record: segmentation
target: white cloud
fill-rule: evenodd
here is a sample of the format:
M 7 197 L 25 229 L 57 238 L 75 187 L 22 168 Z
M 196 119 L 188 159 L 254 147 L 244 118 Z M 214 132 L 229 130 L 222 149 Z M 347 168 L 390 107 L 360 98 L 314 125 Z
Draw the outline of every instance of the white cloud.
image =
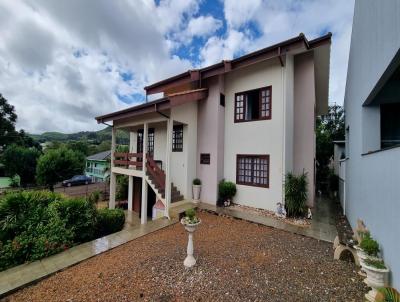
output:
M 200 14 L 201 0 L 161 0 L 158 6 L 151 0 L 130 0 L 120 1 L 98 0 L 72 0 L 64 1 L 42 0 L 0 1 L 0 91 L 16 108 L 18 116 L 18 127 L 31 132 L 54 131 L 69 132 L 101 128 L 94 120 L 94 116 L 113 111 L 127 106 L 117 96 L 128 97 L 134 94 L 142 94 L 145 85 L 191 68 L 194 63 L 173 53 L 183 45 L 193 57 L 193 47 L 199 47 L 198 42 L 191 44 L 195 36 L 206 39 L 198 51 L 202 66 L 207 65 L 267 46 L 296 35 L 301 31 L 311 38 L 316 37 L 325 29 L 333 32 L 330 99 L 341 103 L 343 98 L 352 20 L 353 0 L 301 1 L 288 0 L 272 1 L 252 0 L 240 1 L 224 0 L 224 20 L 220 20 L 208 12 Z M 225 34 L 217 35 L 224 21 L 227 25 Z M 259 35 L 251 30 L 256 25 Z
M 178 0 L 174 1 L 162 1 L 158 7 L 150 0 L 134 1 L 80 1 L 76 0 L 64 1 L 21 1 L 0 2 L 0 30 L 0 91 L 16 108 L 18 116 L 18 127 L 31 132 L 54 131 L 72 132 L 82 130 L 102 128 L 94 122 L 94 117 L 127 106 L 119 100 L 117 95 L 126 96 L 136 93 L 143 94 L 143 87 L 148 83 L 190 68 L 191 63 L 170 54 L 168 42 L 165 37 L 171 28 L 184 27 L 183 22 L 199 9 L 195 1 Z M 132 74 L 132 79 L 126 81 L 121 77 L 123 73 Z
M 270 1 L 252 0 L 244 1 L 224 0 L 224 12 L 228 28 L 226 35 L 222 38 L 211 37 L 201 51 L 202 60 L 205 65 L 217 62 L 223 59 L 230 59 L 233 55 L 256 50 L 298 35 L 301 31 L 310 39 L 320 36 L 323 31 L 329 31 L 333 32 L 331 56 L 330 91 L 330 101 L 339 103 L 343 103 L 346 74 L 351 32 L 354 0 L 337 0 L 317 1 L 313 0 L 301 1 L 290 0 Z M 261 35 L 254 37 L 249 28 L 249 24 L 256 26 Z

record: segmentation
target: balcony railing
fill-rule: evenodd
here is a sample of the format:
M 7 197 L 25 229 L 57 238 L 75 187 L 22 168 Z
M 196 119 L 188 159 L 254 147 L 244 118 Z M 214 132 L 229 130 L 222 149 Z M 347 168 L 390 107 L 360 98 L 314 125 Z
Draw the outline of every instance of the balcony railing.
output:
M 105 169 L 101 169 L 89 167 L 90 168 L 86 168 L 86 172 L 99 175 L 105 174 L 103 173 L 107 170 Z
M 133 167 L 139 170 L 141 170 L 143 165 L 143 153 L 131 153 L 119 152 L 115 152 L 114 155 L 114 165 L 117 167 L 122 167 L 126 168 Z

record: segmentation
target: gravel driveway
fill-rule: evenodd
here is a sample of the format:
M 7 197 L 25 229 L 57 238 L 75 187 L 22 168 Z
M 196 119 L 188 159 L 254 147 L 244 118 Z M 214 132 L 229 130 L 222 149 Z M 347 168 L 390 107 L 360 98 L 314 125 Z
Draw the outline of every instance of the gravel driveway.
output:
M 368 290 L 357 273 L 357 268 L 351 263 L 333 260 L 332 244 L 247 222 L 200 212 L 203 223 L 195 234 L 195 255 L 198 259 L 197 266 L 189 271 L 182 266 L 185 257 L 187 236 L 181 225 L 177 224 L 130 242 L 115 249 L 85 261 L 8 297 L 3 301 L 202 301 L 317 301 L 363 301 L 363 295 Z

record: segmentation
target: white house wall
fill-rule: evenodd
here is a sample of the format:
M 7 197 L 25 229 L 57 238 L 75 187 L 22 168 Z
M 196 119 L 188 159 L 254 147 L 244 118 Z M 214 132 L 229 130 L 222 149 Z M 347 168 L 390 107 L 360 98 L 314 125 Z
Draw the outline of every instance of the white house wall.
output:
M 356 226 L 357 219 L 364 220 L 373 237 L 380 243 L 384 259 L 391 271 L 392 285 L 398 289 L 400 288 L 400 259 L 399 255 L 400 245 L 399 235 L 400 191 L 399 181 L 400 177 L 400 149 L 396 148 L 362 156 L 366 148 L 373 148 L 365 140 L 368 133 L 373 133 L 374 119 L 368 125 L 367 120 L 368 113 L 362 111 L 370 109 L 362 105 L 386 69 L 400 47 L 400 2 L 396 0 L 379 1 L 371 0 L 358 0 L 355 4 L 355 12 L 354 17 L 345 97 L 346 127 L 348 127 L 346 152 L 348 156 L 346 163 L 346 214 L 352 226 Z
M 171 180 L 178 188 L 185 198 L 192 198 L 192 182 L 195 177 L 196 179 L 196 166 L 197 144 L 197 102 L 191 102 L 171 109 L 171 118 L 174 120 L 185 124 L 184 128 L 183 139 L 184 143 L 183 148 L 183 152 L 171 152 Z
M 274 61 L 265 62 L 228 73 L 225 79 L 225 139 L 224 162 L 224 174 L 226 179 L 236 183 L 236 154 L 270 154 L 269 188 L 264 188 L 241 185 L 237 185 L 237 194 L 234 199 L 235 203 L 271 210 L 275 210 L 277 202 L 282 202 L 282 181 L 284 173 L 283 168 L 283 151 L 284 137 L 282 121 L 283 121 L 283 85 L 282 68 L 278 60 Z M 234 93 L 263 87 L 272 85 L 272 119 L 268 120 L 234 123 Z

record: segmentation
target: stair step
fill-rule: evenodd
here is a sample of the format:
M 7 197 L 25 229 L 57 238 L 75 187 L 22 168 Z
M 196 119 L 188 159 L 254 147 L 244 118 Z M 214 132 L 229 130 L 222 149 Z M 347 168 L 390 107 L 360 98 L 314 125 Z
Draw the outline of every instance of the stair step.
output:
M 171 198 L 171 202 L 177 202 L 182 200 L 185 198 L 181 195 L 179 195 Z

